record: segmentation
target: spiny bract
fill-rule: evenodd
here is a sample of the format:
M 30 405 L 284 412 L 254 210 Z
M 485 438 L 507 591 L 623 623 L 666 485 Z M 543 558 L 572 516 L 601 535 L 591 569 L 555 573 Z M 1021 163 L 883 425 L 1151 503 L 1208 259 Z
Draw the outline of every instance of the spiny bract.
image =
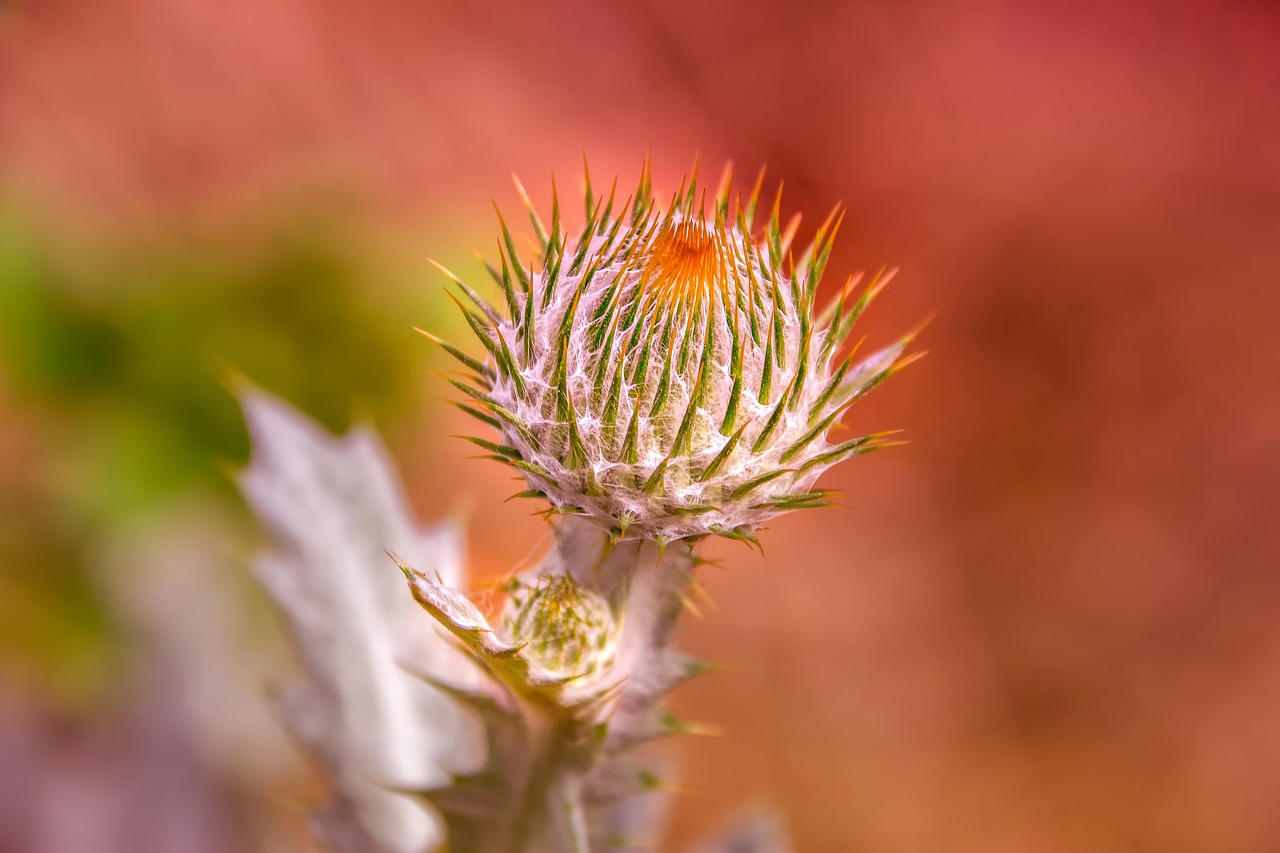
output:
M 501 431 L 502 442 L 469 438 L 523 473 L 531 488 L 521 495 L 547 498 L 555 511 L 587 516 L 621 539 L 672 540 L 710 535 L 754 541 L 752 530 L 778 513 L 826 504 L 829 493 L 811 487 L 823 471 L 840 461 L 887 445 L 884 432 L 833 443 L 828 436 L 850 404 L 913 358 L 902 355 L 911 335 L 860 361 L 843 348 L 856 319 L 892 275 L 880 273 L 855 297 L 856 275 L 824 310 L 814 315 L 815 294 L 843 215 L 833 210 L 797 262 L 790 252 L 799 217 L 780 227 L 779 195 L 759 236 L 752 232 L 763 172 L 748 199 L 729 204 L 731 169 L 727 166 L 708 213 L 706 191 L 699 193 L 696 165 L 664 210 L 655 201 L 647 162 L 635 194 L 617 204 L 617 181 L 606 198 L 596 196 L 585 178 L 585 222 L 575 238 L 566 234 L 554 188 L 550 228 L 545 227 L 518 182 L 541 250 L 536 262 L 521 261 L 501 214 L 500 268 L 488 266 L 505 299 L 505 314 L 449 273 L 479 311 L 458 305 L 489 356 L 484 363 L 441 341 L 474 375 L 450 381 L 480 405 L 461 407 Z

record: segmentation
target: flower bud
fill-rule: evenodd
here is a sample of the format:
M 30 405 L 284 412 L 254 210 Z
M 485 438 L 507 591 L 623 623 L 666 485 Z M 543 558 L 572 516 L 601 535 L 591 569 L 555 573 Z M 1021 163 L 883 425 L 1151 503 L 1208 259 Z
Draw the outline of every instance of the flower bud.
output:
M 564 233 L 556 200 L 549 232 L 528 206 L 543 252 L 538 266 L 519 260 L 505 222 L 501 269 L 493 271 L 506 299 L 505 315 L 458 282 L 482 311 L 462 310 L 491 357 L 483 363 L 445 345 L 476 372 L 474 384 L 454 381 L 486 410 L 467 409 L 500 429 L 502 444 L 474 439 L 526 475 L 531 495 L 544 496 L 559 511 L 584 515 L 611 530 L 615 538 L 677 539 L 710 535 L 750 539 L 752 530 L 780 512 L 826 504 L 827 493 L 811 487 L 824 470 L 842 460 L 886 445 L 883 433 L 833 443 L 828 436 L 852 402 L 908 361 L 901 356 L 910 336 L 859 362 L 842 350 L 856 318 L 890 277 L 880 274 L 855 299 L 855 277 L 825 311 L 814 314 L 816 291 L 840 221 L 837 208 L 796 263 L 790 254 L 796 223 L 781 229 L 776 200 L 771 218 L 758 236 L 752 231 L 760 181 L 747 202 L 729 206 L 728 169 L 709 213 L 697 190 L 696 171 L 663 209 L 654 202 L 647 165 L 635 194 L 622 204 L 593 196 L 587 180 L 585 225 L 574 239 Z
M 607 671 L 613 662 L 616 650 L 617 628 L 608 604 L 600 595 L 578 584 L 568 575 L 547 575 L 530 582 L 512 580 L 507 587 L 510 594 L 504 628 L 513 642 L 522 647 L 527 657 L 556 675 L 574 678 Z

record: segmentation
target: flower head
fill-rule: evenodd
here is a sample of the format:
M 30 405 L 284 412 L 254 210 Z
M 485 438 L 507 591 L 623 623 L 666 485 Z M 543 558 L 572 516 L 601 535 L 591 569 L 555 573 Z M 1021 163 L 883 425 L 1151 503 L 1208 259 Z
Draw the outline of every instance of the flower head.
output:
M 523 494 L 545 498 L 559 511 L 588 516 L 620 538 L 678 539 L 711 535 L 751 539 L 751 531 L 778 513 L 825 504 L 828 493 L 811 488 L 823 471 L 840 461 L 887 445 L 883 432 L 836 443 L 828 437 L 849 405 L 912 358 L 902 356 L 911 335 L 860 361 L 843 350 L 854 322 L 891 276 L 881 273 L 855 296 L 860 277 L 852 277 L 832 303 L 815 315 L 815 294 L 842 216 L 834 210 L 797 262 L 791 254 L 798 218 L 782 229 L 778 201 L 760 234 L 753 231 L 761 179 L 748 198 L 729 206 L 730 171 L 728 167 L 708 210 L 705 189 L 699 194 L 696 168 L 664 208 L 656 204 L 647 163 L 635 193 L 619 204 L 615 185 L 607 197 L 596 197 L 586 179 L 584 226 L 574 238 L 565 232 L 556 198 L 549 231 L 524 197 L 542 252 L 536 265 L 521 261 L 504 222 L 499 268 L 489 267 L 504 296 L 506 312 L 500 311 L 454 277 L 479 312 L 458 304 L 489 356 L 483 363 L 444 343 L 474 374 L 470 381 L 450 380 L 481 405 L 463 408 L 500 430 L 502 442 L 471 439 L 523 473 L 531 488 Z

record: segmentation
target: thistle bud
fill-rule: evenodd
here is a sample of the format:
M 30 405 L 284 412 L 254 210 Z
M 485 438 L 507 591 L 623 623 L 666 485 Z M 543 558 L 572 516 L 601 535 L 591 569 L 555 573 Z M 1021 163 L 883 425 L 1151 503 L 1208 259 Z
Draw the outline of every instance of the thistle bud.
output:
M 504 627 L 514 643 L 522 646 L 527 657 L 553 674 L 570 678 L 577 678 L 607 671 L 613 662 L 616 649 L 617 627 L 607 602 L 598 594 L 578 584 L 568 575 L 545 575 L 531 582 L 512 580 L 508 585 L 509 598 Z
M 555 510 L 589 517 L 621 539 L 671 540 L 709 535 L 752 540 L 751 531 L 780 512 L 826 504 L 827 492 L 811 488 L 819 476 L 836 462 L 886 445 L 883 433 L 833 443 L 828 436 L 850 404 L 907 362 L 902 352 L 910 336 L 859 362 L 843 348 L 858 316 L 889 278 L 881 273 L 855 298 L 856 276 L 820 314 L 813 310 L 818 286 L 840 219 L 838 208 L 819 229 L 811 245 L 794 262 L 791 247 L 797 222 L 781 228 L 778 201 L 759 235 L 753 229 L 761 181 L 747 200 L 730 205 L 728 168 L 708 212 L 694 172 L 664 208 L 655 203 L 647 164 L 635 194 L 618 204 L 616 185 L 607 198 L 596 197 L 586 179 L 584 226 L 572 239 L 563 230 L 557 198 L 548 230 L 528 204 L 541 249 L 537 264 L 521 261 L 504 222 L 499 267 L 490 268 L 504 295 L 505 313 L 459 282 L 480 312 L 463 307 L 464 316 L 490 355 L 484 363 L 445 343 L 445 347 L 474 371 L 473 383 L 453 382 L 482 405 L 465 409 L 499 429 L 502 443 L 473 439 L 526 476 L 532 496 L 546 497 Z

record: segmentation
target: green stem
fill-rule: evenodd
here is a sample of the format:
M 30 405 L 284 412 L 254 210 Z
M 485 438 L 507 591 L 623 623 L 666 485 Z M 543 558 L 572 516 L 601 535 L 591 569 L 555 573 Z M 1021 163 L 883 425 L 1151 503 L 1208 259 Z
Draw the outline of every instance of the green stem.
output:
M 539 840 L 546 835 L 549 815 L 548 798 L 551 791 L 551 770 L 554 759 L 554 750 L 550 748 L 551 729 L 536 708 L 526 708 L 526 716 L 533 727 L 540 731 L 534 739 L 537 744 L 536 757 L 529 771 L 510 841 L 510 853 L 529 853 L 538 849 Z

